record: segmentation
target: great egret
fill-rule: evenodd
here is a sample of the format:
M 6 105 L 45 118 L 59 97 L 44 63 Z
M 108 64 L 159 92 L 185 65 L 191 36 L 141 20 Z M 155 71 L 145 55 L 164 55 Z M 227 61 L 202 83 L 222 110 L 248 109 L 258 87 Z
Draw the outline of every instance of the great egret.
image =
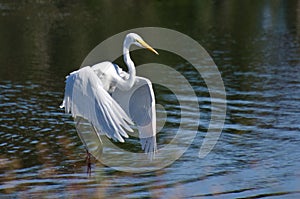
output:
M 156 150 L 156 124 L 155 97 L 150 80 L 145 78 L 136 76 L 136 71 L 135 66 L 130 57 L 129 49 L 132 44 L 145 48 L 157 54 L 159 54 L 138 35 L 134 33 L 130 33 L 125 36 L 123 47 L 123 53 L 124 61 L 128 68 L 128 74 L 115 64 L 108 61 L 96 64 L 92 66 L 87 66 L 71 73 L 66 77 L 65 96 L 61 108 L 65 108 L 66 113 L 71 113 L 74 118 L 79 116 L 88 120 L 98 134 L 104 134 L 109 137 L 124 143 L 124 138 L 128 138 L 127 132 L 133 132 L 131 125 L 136 125 L 138 129 L 140 141 L 143 149 L 146 153 L 154 153 Z

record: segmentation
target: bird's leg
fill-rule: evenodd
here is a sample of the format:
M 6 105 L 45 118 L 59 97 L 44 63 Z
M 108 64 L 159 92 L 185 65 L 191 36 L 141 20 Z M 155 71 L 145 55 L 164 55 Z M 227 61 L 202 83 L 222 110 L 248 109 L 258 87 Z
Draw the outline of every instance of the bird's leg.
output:
M 77 117 L 75 118 L 76 126 L 75 124 L 76 127 L 79 126 L 80 123 L 82 119 L 81 117 Z
M 84 144 L 86 149 L 86 156 L 85 160 L 87 164 L 87 173 L 90 177 L 91 175 L 91 155 L 88 150 L 87 145 L 85 142 L 86 141 L 82 138 L 80 133 L 78 133 L 78 134 L 80 138 Z M 82 119 L 81 117 L 76 117 L 75 120 L 75 122 L 77 130 L 78 131 L 80 123 L 81 123 Z
M 91 163 L 92 165 L 91 160 L 91 155 L 86 147 L 87 158 L 86 156 L 87 168 L 87 173 L 89 176 L 90 178 L 91 174 Z

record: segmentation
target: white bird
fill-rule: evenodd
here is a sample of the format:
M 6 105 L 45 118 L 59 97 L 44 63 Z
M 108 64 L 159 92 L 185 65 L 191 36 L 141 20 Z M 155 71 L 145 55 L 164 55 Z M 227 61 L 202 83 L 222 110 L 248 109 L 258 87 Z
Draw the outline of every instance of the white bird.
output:
M 146 153 L 154 153 L 156 150 L 156 122 L 155 97 L 150 80 L 145 78 L 136 76 L 136 71 L 134 63 L 130 58 L 129 49 L 132 44 L 145 48 L 157 54 L 159 54 L 138 35 L 134 33 L 130 33 L 126 35 L 123 45 L 123 53 L 124 61 L 128 68 L 128 74 L 115 64 L 108 61 L 96 64 L 92 66 L 87 66 L 71 73 L 66 77 L 65 96 L 61 108 L 65 108 L 66 113 L 71 113 L 74 118 L 79 116 L 89 121 L 99 135 L 105 135 L 113 139 L 124 143 L 124 138 L 128 138 L 127 132 L 133 132 L 132 125 L 136 125 L 139 132 L 139 136 L 142 148 Z

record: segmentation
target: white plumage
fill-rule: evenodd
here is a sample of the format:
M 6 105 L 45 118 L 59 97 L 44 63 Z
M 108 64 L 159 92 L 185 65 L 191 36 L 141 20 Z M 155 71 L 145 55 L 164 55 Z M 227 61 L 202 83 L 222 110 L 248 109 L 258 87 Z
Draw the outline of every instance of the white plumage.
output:
M 155 97 L 150 80 L 145 78 L 136 76 L 135 67 L 129 55 L 129 47 L 133 44 L 146 48 L 158 54 L 155 50 L 143 41 L 141 37 L 134 33 L 130 33 L 125 37 L 123 49 L 124 56 L 124 60 L 128 67 L 128 74 L 116 65 L 110 62 L 104 62 L 96 64 L 93 67 L 87 66 L 71 73 L 66 80 L 65 94 L 63 102 L 61 106 L 65 108 L 65 113 L 71 113 L 74 118 L 81 117 L 87 120 L 94 128 L 99 135 L 103 134 L 113 139 L 124 143 L 124 138 L 128 138 L 127 132 L 133 132 L 132 125 L 136 125 L 138 129 L 142 148 L 147 153 L 153 153 L 156 149 L 156 124 Z

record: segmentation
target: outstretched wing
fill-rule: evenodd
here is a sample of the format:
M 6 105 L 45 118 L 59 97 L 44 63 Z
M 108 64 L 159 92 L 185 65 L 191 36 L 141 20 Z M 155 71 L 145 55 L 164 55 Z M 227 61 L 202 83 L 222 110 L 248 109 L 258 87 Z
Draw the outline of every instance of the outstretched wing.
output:
M 65 110 L 68 114 L 70 111 L 73 117 L 80 116 L 88 120 L 94 127 L 98 133 L 104 133 L 110 138 L 116 139 L 121 142 L 125 142 L 124 141 L 123 137 L 128 138 L 126 131 L 134 131 L 128 126 L 133 124 L 131 120 L 117 102 L 103 89 L 103 85 L 101 81 L 97 76 L 95 72 L 88 66 L 72 73 L 67 77 L 65 91 L 65 95 L 63 103 L 61 107 L 65 107 Z
M 156 119 L 155 102 L 155 98 L 151 83 L 148 79 L 141 77 L 137 77 L 134 86 L 128 91 L 122 91 L 118 88 L 112 93 L 112 97 L 116 100 L 129 116 L 132 120 L 138 127 L 139 135 L 142 148 L 146 153 L 151 153 L 156 151 Z

